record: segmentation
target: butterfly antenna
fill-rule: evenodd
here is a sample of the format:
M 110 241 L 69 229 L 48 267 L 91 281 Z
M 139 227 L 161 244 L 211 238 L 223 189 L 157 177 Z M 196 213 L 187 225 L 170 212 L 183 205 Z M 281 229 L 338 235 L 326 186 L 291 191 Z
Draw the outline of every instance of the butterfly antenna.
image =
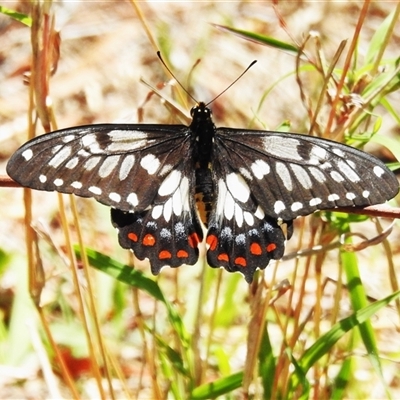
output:
M 157 51 L 157 55 L 163 65 L 169 73 L 175 80 L 178 84 L 191 99 L 196 103 L 198 103 L 198 102 L 189 92 L 184 86 L 176 77 L 171 70 L 167 65 L 163 59 L 161 55 L 160 51 Z
M 226 92 L 229 89 L 248 71 L 257 61 L 258 60 L 253 60 L 245 70 L 231 83 L 220 93 L 214 98 L 205 105 L 207 106 L 213 102 Z

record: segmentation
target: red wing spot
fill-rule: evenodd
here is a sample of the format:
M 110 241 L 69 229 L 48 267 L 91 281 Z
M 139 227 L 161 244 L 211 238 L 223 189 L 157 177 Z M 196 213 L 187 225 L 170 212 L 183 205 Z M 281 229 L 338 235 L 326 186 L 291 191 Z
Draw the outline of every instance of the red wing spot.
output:
M 206 243 L 210 246 L 210 250 L 213 251 L 217 248 L 218 244 L 218 240 L 217 236 L 213 235 L 209 235 L 206 240 Z
M 198 233 L 192 233 L 188 238 L 188 244 L 193 248 L 198 247 L 196 246 L 200 243 L 199 236 L 196 234 Z
M 159 254 L 159 258 L 160 260 L 164 259 L 168 259 L 172 258 L 172 256 L 170 252 L 166 250 L 161 250 Z
M 277 247 L 275 243 L 271 243 L 266 247 L 266 251 L 269 252 L 271 252 L 275 250 Z
M 189 255 L 187 251 L 183 250 L 179 250 L 177 253 L 177 257 L 180 258 L 185 258 L 189 257 Z
M 156 242 L 156 238 L 152 235 L 147 233 L 143 239 L 142 245 L 143 244 L 145 246 L 154 246 Z
M 220 261 L 229 262 L 229 258 L 228 254 L 224 253 L 220 253 L 222 254 L 219 254 L 217 258 L 219 262 Z
M 250 246 L 250 253 L 253 255 L 260 255 L 262 254 L 262 250 L 261 246 L 257 243 L 252 243 Z
M 235 264 L 240 266 L 242 267 L 246 267 L 247 265 L 246 259 L 243 257 L 237 257 L 235 260 Z
M 132 232 L 128 234 L 128 237 L 131 241 L 136 242 L 138 241 L 138 236 L 134 233 Z

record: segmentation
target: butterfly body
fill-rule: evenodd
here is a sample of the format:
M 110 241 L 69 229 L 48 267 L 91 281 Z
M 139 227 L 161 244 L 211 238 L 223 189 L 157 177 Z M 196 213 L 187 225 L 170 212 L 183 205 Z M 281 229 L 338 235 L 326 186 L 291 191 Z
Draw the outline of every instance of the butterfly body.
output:
M 193 265 L 198 261 L 200 244 L 205 236 L 197 209 L 202 209 L 202 220 L 206 227 L 207 259 L 209 265 L 243 273 L 248 282 L 252 281 L 255 270 L 265 268 L 271 259 L 283 257 L 285 240 L 292 235 L 292 220 L 301 215 L 307 215 L 317 210 L 382 203 L 396 195 L 399 188 L 396 178 L 381 161 L 368 154 L 339 143 L 298 134 L 214 127 L 210 109 L 201 102 L 190 111 L 193 119 L 191 125 L 123 124 L 103 124 L 64 129 L 35 138 L 24 145 L 12 156 L 7 167 L 8 174 L 23 186 L 41 190 L 56 191 L 94 198 L 100 202 L 112 207 L 111 216 L 113 224 L 118 230 L 119 241 L 122 247 L 132 249 L 139 259 L 149 258 L 153 274 L 158 274 L 163 266 L 177 267 L 183 264 Z M 282 223 L 287 226 L 286 237 L 282 229 Z

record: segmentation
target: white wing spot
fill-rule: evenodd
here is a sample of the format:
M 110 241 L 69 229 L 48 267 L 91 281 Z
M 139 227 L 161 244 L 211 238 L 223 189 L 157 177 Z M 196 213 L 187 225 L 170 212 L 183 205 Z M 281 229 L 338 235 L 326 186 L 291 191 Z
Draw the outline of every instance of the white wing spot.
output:
M 163 166 L 160 172 L 160 175 L 163 176 L 167 174 L 168 172 L 172 170 L 173 166 L 174 165 L 168 164 L 167 164 Z
M 332 168 L 332 164 L 328 162 L 326 162 L 318 166 L 322 169 L 327 169 Z
M 331 193 L 328 197 L 328 201 L 335 201 L 340 199 L 340 196 L 334 193 L 332 195 Z
M 354 171 L 347 163 L 343 161 L 339 161 L 338 164 L 338 166 L 340 170 L 343 174 L 345 176 L 351 181 L 354 182 L 359 182 L 360 180 L 360 178 Z
M 172 198 L 170 198 L 164 205 L 163 211 L 163 215 L 166 222 L 169 222 L 171 218 L 172 212 L 172 206 L 173 206 L 172 202 Z
M 313 145 L 310 152 L 310 156 L 309 163 L 316 165 L 322 164 L 321 163 L 321 161 L 323 161 L 327 159 L 327 151 L 323 148 L 319 146 Z
M 330 174 L 332 179 L 337 182 L 341 182 L 345 180 L 344 179 L 343 176 L 336 171 L 331 171 Z
M 148 154 L 141 159 L 140 164 L 144 170 L 145 169 L 150 175 L 153 175 L 158 169 L 160 165 L 160 162 L 158 158 L 151 154 Z
M 224 210 L 224 214 L 226 219 L 231 220 L 234 214 L 235 210 L 235 202 L 232 196 L 229 192 L 227 192 L 225 198 Z
M 220 216 L 224 214 L 225 200 L 226 200 L 227 192 L 227 188 L 223 179 L 219 179 L 218 184 L 218 194 L 216 211 L 216 215 L 220 217 Z
M 76 189 L 81 189 L 83 185 L 82 184 L 82 183 L 78 181 L 75 181 L 71 183 L 71 186 Z
M 26 160 L 24 161 L 29 161 L 33 156 L 33 151 L 30 149 L 28 149 L 21 153 L 22 157 Z
M 322 183 L 326 181 L 326 178 L 322 171 L 317 168 L 313 167 L 309 167 L 308 169 L 312 176 L 320 183 Z
M 266 175 L 270 173 L 270 167 L 267 163 L 262 160 L 256 160 L 256 161 L 252 163 L 251 167 L 250 167 L 254 175 L 257 179 L 261 179 Z
M 62 140 L 65 144 L 66 143 L 70 142 L 75 139 L 75 135 L 69 134 L 71 135 L 67 135 L 62 138 Z
M 294 213 L 295 212 L 301 209 L 302 207 L 303 209 L 303 204 L 299 202 L 295 202 L 291 205 L 291 209 Z
M 185 211 L 190 211 L 189 198 L 189 180 L 187 177 L 183 177 L 179 188 L 181 196 L 183 209 Z
M 115 152 L 119 151 L 124 152 L 135 150 L 141 148 L 147 144 L 147 139 L 148 135 L 142 132 L 136 131 L 133 134 L 132 131 L 118 130 L 113 130 L 107 134 L 110 139 L 110 144 L 105 148 L 109 151 Z
M 250 195 L 250 191 L 249 187 L 243 177 L 243 176 L 237 173 L 231 173 L 226 176 L 226 184 L 229 191 L 237 201 L 238 200 L 244 203 L 247 201 Z
M 356 195 L 354 193 L 350 192 L 349 192 L 347 193 L 346 194 L 346 198 L 350 200 L 352 200 L 356 198 Z
M 293 186 L 291 177 L 289 171 L 286 166 L 286 165 L 280 162 L 276 162 L 276 171 L 283 183 L 285 187 L 288 191 L 292 191 L 293 190 Z
M 121 195 L 119 195 L 119 194 L 115 192 L 111 192 L 110 194 L 109 192 L 109 198 L 113 201 L 119 203 L 121 200 Z
M 370 195 L 370 191 L 365 190 L 362 192 L 362 196 L 365 198 L 368 198 Z
M 249 212 L 245 211 L 244 214 L 244 218 L 246 222 L 249 226 L 253 226 L 254 224 L 254 219 L 253 215 Z
M 135 207 L 136 206 L 137 206 L 139 202 L 138 203 L 138 198 L 136 194 L 137 193 L 130 193 L 127 198 L 126 201 L 130 204 Z
M 335 154 L 340 157 L 345 157 L 345 154 L 341 149 L 337 148 L 333 148 L 332 150 L 334 154 Z
M 176 190 L 172 198 L 172 205 L 173 211 L 176 216 L 180 216 L 182 212 L 183 205 L 182 203 L 182 199 L 181 195 L 180 190 Z
M 126 156 L 125 157 L 122 162 L 119 171 L 119 177 L 120 181 L 123 181 L 125 179 L 126 179 L 135 163 L 135 156 L 131 154 L 130 154 Z
M 258 206 L 255 213 L 254 214 L 255 217 L 261 220 L 265 217 L 265 214 L 263 210 L 260 206 Z
M 48 165 L 57 168 L 64 162 L 68 159 L 71 154 L 72 151 L 71 146 L 65 146 L 57 153 L 54 156 L 49 162 Z
M 304 189 L 308 189 L 312 188 L 312 182 L 306 170 L 302 167 L 296 164 L 291 164 L 290 166 L 296 177 L 298 181 L 302 185 Z
M 354 161 L 350 160 L 346 160 L 347 163 L 354 169 L 356 169 L 356 165 Z
M 379 166 L 375 166 L 373 169 L 374 174 L 379 177 L 381 177 L 384 173 L 385 171 Z
M 79 158 L 77 157 L 73 157 L 73 158 L 69 160 L 65 166 L 68 169 L 73 169 L 77 166 L 79 162 Z
M 276 136 L 271 135 L 263 138 L 264 146 L 265 151 L 270 154 L 276 157 L 281 158 L 287 159 L 295 161 L 304 161 L 303 157 L 301 157 L 297 150 L 300 145 L 299 140 L 291 138 Z
M 158 205 L 154 207 L 153 206 L 152 212 L 151 214 L 153 219 L 158 219 L 161 215 L 163 210 L 163 206 L 162 205 Z
M 275 202 L 274 207 L 274 211 L 277 215 L 278 214 L 286 208 L 284 203 L 281 201 L 279 200 Z
M 84 169 L 87 171 L 90 171 L 94 169 L 97 165 L 100 162 L 101 158 L 100 156 L 94 156 L 96 157 L 92 157 L 87 160 L 84 165 Z
M 44 175 L 42 173 L 39 177 L 39 181 L 42 183 L 45 183 L 47 181 L 47 177 Z
M 89 149 L 90 154 L 103 154 L 104 152 L 100 147 L 95 134 L 87 134 L 83 136 L 82 137 L 82 147 Z
M 94 186 L 90 186 L 88 189 L 88 191 L 89 191 L 96 195 L 100 195 L 102 194 L 102 190 L 98 187 Z
M 181 177 L 182 175 L 180 171 L 174 170 L 164 179 L 158 190 L 158 194 L 161 196 L 167 196 L 175 192 L 178 187 L 180 183 Z
M 61 186 L 65 183 L 64 182 L 62 179 L 56 178 L 58 179 L 55 179 L 53 183 L 54 183 L 55 186 Z
M 243 211 L 239 205 L 240 204 L 235 203 L 234 212 L 235 217 L 235 221 L 238 227 L 241 228 L 243 224 Z
M 121 156 L 119 155 L 116 155 L 112 156 L 108 156 L 104 161 L 100 167 L 98 171 L 98 173 L 101 178 L 105 178 L 109 176 L 114 170 L 118 164 L 120 160 Z
M 239 170 L 242 176 L 243 176 L 247 179 L 251 181 L 253 178 L 249 170 L 243 167 L 239 168 Z
M 322 203 L 322 202 L 321 198 L 317 198 L 319 197 L 315 198 L 314 198 L 309 201 L 309 205 L 312 206 L 316 206 Z

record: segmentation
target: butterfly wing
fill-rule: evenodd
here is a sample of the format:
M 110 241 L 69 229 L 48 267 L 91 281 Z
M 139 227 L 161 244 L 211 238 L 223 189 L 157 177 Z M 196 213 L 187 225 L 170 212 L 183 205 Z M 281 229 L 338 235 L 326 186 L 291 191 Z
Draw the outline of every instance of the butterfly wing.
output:
M 111 216 L 113 224 L 118 230 L 119 240 L 122 247 L 132 249 L 139 259 L 149 258 L 151 264 L 152 272 L 157 274 L 164 265 L 175 267 L 185 264 L 194 264 L 198 259 L 198 244 L 202 241 L 203 233 L 194 208 L 194 162 L 191 157 L 193 152 L 193 145 L 189 128 L 181 125 L 170 125 L 102 124 L 65 129 L 41 136 L 30 141 L 21 147 L 12 157 L 7 166 L 7 173 L 23 186 L 41 190 L 71 193 L 84 197 L 92 197 L 104 204 L 112 207 Z
M 251 194 L 266 215 L 284 220 L 292 220 L 300 216 L 308 215 L 318 210 L 340 207 L 359 206 L 359 207 L 382 203 L 394 197 L 399 192 L 399 184 L 396 178 L 378 158 L 359 150 L 336 142 L 305 135 L 262 131 L 248 131 L 236 129 L 220 128 L 217 132 L 216 144 L 219 161 L 222 165 L 224 174 L 236 172 L 251 189 Z
M 187 154 L 191 145 L 188 127 L 179 125 L 100 124 L 64 129 L 40 136 L 29 141 L 14 153 L 7 165 L 7 174 L 23 186 L 35 189 L 75 194 L 84 197 L 92 197 L 104 204 L 125 211 L 141 211 L 151 206 L 159 188 L 172 170 L 179 168 L 183 161 L 182 154 Z
M 174 169 L 162 183 L 158 190 L 150 209 L 140 212 L 131 213 L 122 211 L 118 209 L 111 209 L 112 224 L 118 229 L 119 243 L 124 248 L 132 249 L 136 257 L 141 260 L 148 258 L 150 262 L 152 273 L 157 275 L 163 266 L 178 267 L 184 264 L 192 265 L 197 262 L 199 255 L 198 245 L 203 240 L 203 231 L 198 219 L 194 204 L 194 170 L 188 154 L 181 165 L 182 169 L 178 168 Z
M 206 241 L 209 247 L 207 254 L 209 264 L 213 267 L 223 267 L 229 271 L 240 271 L 248 282 L 252 281 L 256 268 L 264 269 L 271 259 L 280 259 L 283 255 L 286 241 L 292 234 L 292 220 L 301 215 L 307 215 L 317 210 L 348 206 L 364 206 L 381 203 L 393 197 L 398 191 L 398 181 L 383 163 L 371 155 L 338 143 L 302 135 L 257 131 L 248 131 L 225 128 L 218 128 L 216 134 L 212 164 L 213 180 L 216 191 L 215 204 L 210 216 L 209 228 Z

